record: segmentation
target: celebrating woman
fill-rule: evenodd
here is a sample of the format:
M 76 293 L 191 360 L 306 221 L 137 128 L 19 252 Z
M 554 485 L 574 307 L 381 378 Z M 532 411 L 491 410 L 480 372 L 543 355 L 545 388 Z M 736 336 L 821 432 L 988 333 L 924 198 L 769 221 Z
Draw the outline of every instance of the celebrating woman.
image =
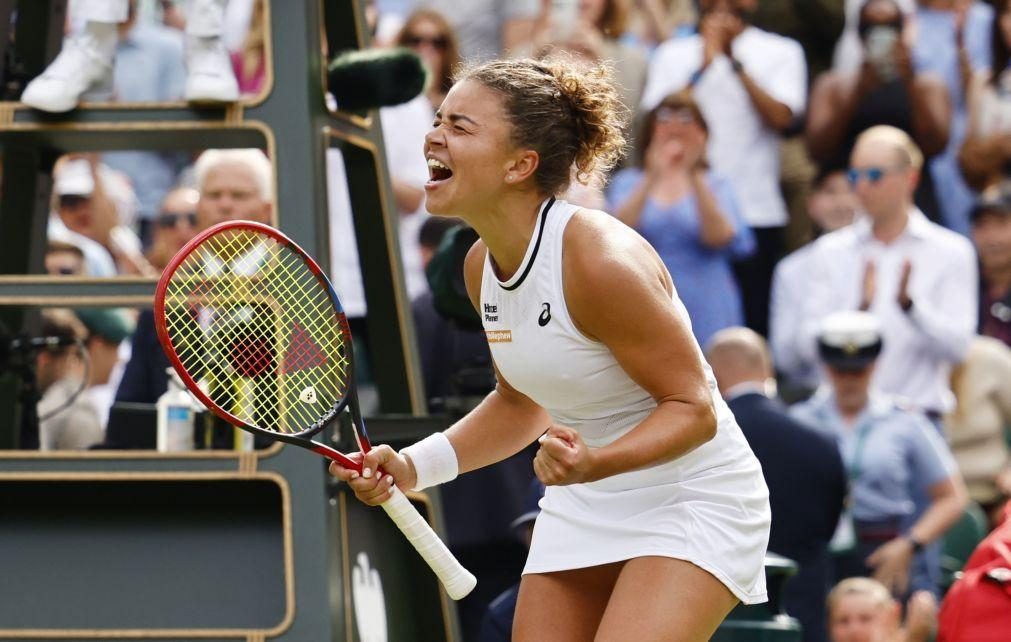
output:
M 348 482 L 359 499 L 374 506 L 388 498 L 391 485 L 418 490 L 506 458 L 537 439 L 540 447 L 533 462 L 534 472 L 547 486 L 520 589 L 513 640 L 707 640 L 737 602 L 754 603 L 766 600 L 763 564 L 770 521 L 767 491 L 760 467 L 717 389 L 662 261 L 642 237 L 607 213 L 576 207 L 554 197 L 567 187 L 573 166 L 580 181 L 613 165 L 623 148 L 624 111 L 606 66 L 585 67 L 570 61 L 495 60 L 463 71 L 441 107 L 424 146 L 432 178 L 425 186 L 430 213 L 464 218 L 480 235 L 463 267 L 470 297 L 481 315 L 498 374 L 498 386 L 475 410 L 449 428 L 398 452 L 380 445 L 364 456 L 362 474 L 332 464 L 331 473 Z

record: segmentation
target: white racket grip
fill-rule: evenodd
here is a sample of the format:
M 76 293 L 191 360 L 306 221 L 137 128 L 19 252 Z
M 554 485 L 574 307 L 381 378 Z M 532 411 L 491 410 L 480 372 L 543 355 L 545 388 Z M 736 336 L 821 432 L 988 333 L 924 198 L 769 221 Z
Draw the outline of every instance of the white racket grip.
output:
M 458 600 L 469 594 L 477 584 L 475 576 L 463 567 L 425 520 L 402 491 L 394 485 L 391 498 L 381 505 L 386 512 L 439 578 L 451 599 Z

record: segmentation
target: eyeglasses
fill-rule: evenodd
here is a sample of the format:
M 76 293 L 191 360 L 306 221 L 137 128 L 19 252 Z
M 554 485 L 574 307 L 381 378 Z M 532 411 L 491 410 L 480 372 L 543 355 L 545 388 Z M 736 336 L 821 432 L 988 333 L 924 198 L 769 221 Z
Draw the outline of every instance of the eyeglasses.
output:
M 847 177 L 851 185 L 856 186 L 859 182 L 861 177 L 865 177 L 868 182 L 873 185 L 877 183 L 888 174 L 897 170 L 891 169 L 887 169 L 879 167 L 870 167 L 868 168 L 850 168 L 847 172 Z
M 196 227 L 197 218 L 195 212 L 181 213 L 183 214 L 171 213 L 163 213 L 157 218 L 156 222 L 159 227 L 167 229 L 178 226 L 181 221 L 185 220 L 190 227 Z
M 423 44 L 428 44 L 437 50 L 444 51 L 448 46 L 448 38 L 444 36 L 428 37 L 413 35 L 405 37 L 405 44 L 410 47 L 415 48 L 419 47 Z
M 686 108 L 682 108 L 668 107 L 664 106 L 657 109 L 655 117 L 656 122 L 661 123 L 667 123 L 676 122 L 682 124 L 692 124 L 696 122 L 695 116 L 692 111 Z

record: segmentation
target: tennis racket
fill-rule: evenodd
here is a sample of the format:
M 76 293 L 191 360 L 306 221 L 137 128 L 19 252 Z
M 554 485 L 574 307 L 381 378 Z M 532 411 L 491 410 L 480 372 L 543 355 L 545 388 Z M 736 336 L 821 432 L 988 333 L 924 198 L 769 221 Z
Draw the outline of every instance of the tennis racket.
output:
M 356 443 L 364 455 L 371 447 L 359 409 L 353 374 L 353 351 L 349 325 L 336 292 L 316 262 L 294 242 L 272 227 L 248 221 L 230 221 L 207 228 L 181 249 L 164 270 L 155 292 L 155 321 L 159 341 L 186 387 L 212 412 L 242 430 L 306 448 L 361 473 L 361 464 L 335 449 L 311 439 L 346 410 L 350 412 Z M 477 579 L 459 563 L 402 492 L 393 485 L 392 496 L 382 507 L 438 576 L 452 599 L 461 599 L 474 588 Z

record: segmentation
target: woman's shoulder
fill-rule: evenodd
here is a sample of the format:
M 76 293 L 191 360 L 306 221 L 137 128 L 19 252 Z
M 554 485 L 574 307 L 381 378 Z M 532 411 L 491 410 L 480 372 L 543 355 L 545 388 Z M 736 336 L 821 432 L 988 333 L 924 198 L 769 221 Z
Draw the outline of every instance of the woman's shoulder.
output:
M 647 278 L 666 271 L 660 258 L 650 244 L 637 232 L 607 212 L 588 208 L 580 208 L 574 212 L 563 234 L 563 261 L 566 272 L 591 281 L 608 281 L 612 278 Z
M 586 207 L 577 207 L 564 231 L 564 243 L 567 251 L 579 251 L 586 249 L 592 252 L 611 249 L 630 250 L 642 243 L 649 246 L 640 235 L 613 215 L 602 210 Z
M 603 302 L 611 310 L 637 309 L 642 304 L 662 298 L 668 299 L 674 295 L 673 281 L 656 252 L 640 235 L 616 218 L 600 210 L 582 208 L 574 212 L 563 233 L 562 269 L 565 300 L 573 320 L 588 337 L 599 337 L 601 327 L 620 322 L 601 308 Z

